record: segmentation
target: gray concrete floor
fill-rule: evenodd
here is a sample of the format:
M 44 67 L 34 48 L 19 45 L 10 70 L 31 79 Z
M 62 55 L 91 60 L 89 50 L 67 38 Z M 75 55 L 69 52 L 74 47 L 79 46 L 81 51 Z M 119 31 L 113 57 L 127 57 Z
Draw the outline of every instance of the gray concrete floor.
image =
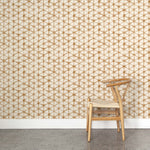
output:
M 49 130 L 41 129 L 33 130 L 29 129 L 31 130 L 0 130 L 0 150 L 150 150 L 150 130 L 132 130 L 126 129 L 125 132 L 126 138 L 125 142 L 122 142 L 121 133 L 117 133 L 117 130 L 109 130 L 111 129 L 105 130 L 93 129 L 92 132 L 91 142 L 89 144 L 87 141 L 87 132 L 84 130 L 66 129 L 68 130 Z

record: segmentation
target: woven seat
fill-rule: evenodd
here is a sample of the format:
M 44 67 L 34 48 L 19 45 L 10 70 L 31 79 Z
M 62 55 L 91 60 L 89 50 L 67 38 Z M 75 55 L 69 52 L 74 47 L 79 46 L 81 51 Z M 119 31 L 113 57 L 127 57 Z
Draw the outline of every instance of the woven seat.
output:
M 102 101 L 98 100 L 97 101 L 95 100 L 91 102 L 88 103 L 91 104 L 92 102 L 93 107 L 106 108 L 119 108 L 119 104 L 115 102 L 111 101 L 107 101 L 101 100 Z
M 127 89 L 129 86 L 129 84 L 131 81 L 132 80 L 125 78 L 121 79 L 115 79 L 102 82 L 107 84 L 107 87 L 110 87 L 112 91 L 113 97 L 113 101 L 105 100 L 92 100 L 89 98 L 88 97 L 87 115 L 87 124 L 88 138 L 88 142 L 90 141 L 91 133 L 91 126 L 92 120 L 116 120 L 117 122 L 117 128 L 119 133 L 120 131 L 120 125 L 119 121 L 121 121 L 122 137 L 123 142 L 125 140 L 124 129 L 124 124 L 123 109 L 122 100 L 124 100 Z M 118 87 L 121 85 L 125 85 L 123 84 L 127 84 L 126 89 L 123 95 L 123 97 L 121 97 L 119 92 Z M 105 117 L 102 116 L 98 117 L 94 117 L 93 113 L 98 114 L 112 114 L 116 116 Z M 105 109 L 98 109 L 95 111 L 93 111 L 93 108 L 107 108 Z

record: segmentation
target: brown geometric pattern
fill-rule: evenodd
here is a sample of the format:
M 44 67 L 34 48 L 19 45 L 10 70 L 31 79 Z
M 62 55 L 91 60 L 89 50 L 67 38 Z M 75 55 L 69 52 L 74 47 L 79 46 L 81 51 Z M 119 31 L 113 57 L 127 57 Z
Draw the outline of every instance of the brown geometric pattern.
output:
M 109 99 L 112 95 L 100 81 L 114 78 L 128 77 L 133 79 L 124 103 L 125 118 L 150 118 L 150 114 L 148 106 L 150 89 L 149 87 L 150 77 L 148 73 L 150 64 L 149 59 L 149 25 L 149 0 L 143 0 L 82 0 L 1 0 L 0 3 L 0 90 L 0 118 L 12 119 L 13 118 L 20 119 L 45 118 L 43 119 L 54 118 L 60 119 L 65 118 L 86 118 L 86 113 L 87 97 Z

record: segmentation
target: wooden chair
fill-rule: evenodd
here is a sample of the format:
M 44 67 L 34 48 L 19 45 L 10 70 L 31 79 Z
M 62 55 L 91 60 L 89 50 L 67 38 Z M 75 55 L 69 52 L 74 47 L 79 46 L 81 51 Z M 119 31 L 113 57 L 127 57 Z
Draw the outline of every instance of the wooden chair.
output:
M 119 121 L 121 121 L 122 134 L 122 138 L 123 142 L 125 140 L 124 129 L 124 123 L 123 108 L 122 101 L 124 100 L 125 96 L 126 93 L 129 86 L 129 84 L 131 81 L 130 79 L 126 78 L 121 78 L 123 79 L 118 79 L 103 81 L 103 83 L 106 83 L 107 87 L 110 87 L 113 95 L 113 100 L 111 101 L 107 101 L 109 100 L 102 101 L 98 100 L 98 101 L 95 100 L 91 101 L 89 97 L 88 99 L 87 116 L 87 127 L 88 137 L 88 141 L 90 141 L 91 135 L 91 126 L 92 120 L 116 120 L 117 122 L 117 129 L 119 133 L 120 131 L 120 126 Z M 123 98 L 121 99 L 118 88 L 121 85 L 125 85 L 123 84 L 127 84 L 126 88 L 123 95 Z M 94 117 L 91 115 L 95 113 L 96 114 L 103 114 L 101 113 L 108 114 L 113 114 L 116 116 L 108 117 Z M 99 108 L 108 108 L 110 109 L 108 110 L 99 110 L 93 111 L 93 108 L 96 108 L 94 107 Z M 113 110 L 109 108 L 111 108 L 115 109 Z

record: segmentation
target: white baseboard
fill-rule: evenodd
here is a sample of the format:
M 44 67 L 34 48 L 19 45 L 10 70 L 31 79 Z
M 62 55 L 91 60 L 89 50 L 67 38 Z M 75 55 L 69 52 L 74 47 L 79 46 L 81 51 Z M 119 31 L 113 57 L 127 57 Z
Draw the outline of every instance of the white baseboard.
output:
M 85 129 L 86 127 L 86 119 L 0 119 L 0 129 Z M 150 119 L 125 119 L 125 128 L 130 128 L 141 129 L 139 128 L 147 129 L 149 128 L 150 130 Z M 111 129 L 116 128 L 116 121 L 93 121 L 92 126 L 92 128 L 103 129 Z

